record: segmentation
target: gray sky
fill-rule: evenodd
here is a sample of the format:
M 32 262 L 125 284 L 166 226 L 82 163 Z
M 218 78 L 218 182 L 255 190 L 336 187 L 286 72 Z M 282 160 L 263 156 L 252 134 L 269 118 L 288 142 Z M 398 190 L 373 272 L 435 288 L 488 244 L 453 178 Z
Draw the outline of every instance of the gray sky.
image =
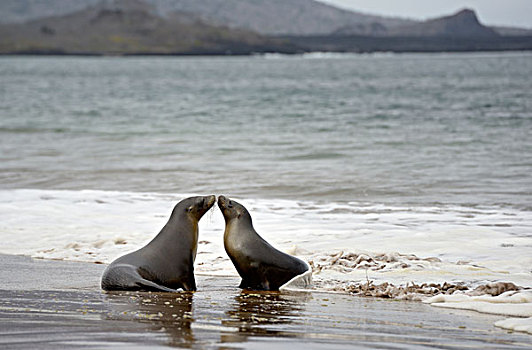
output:
M 350 9 L 373 14 L 395 16 L 419 19 L 424 19 L 437 17 L 451 14 L 459 10 L 467 7 L 475 10 L 481 22 L 488 25 L 497 25 L 514 26 L 532 28 L 532 0 L 319 0 L 319 1 Z

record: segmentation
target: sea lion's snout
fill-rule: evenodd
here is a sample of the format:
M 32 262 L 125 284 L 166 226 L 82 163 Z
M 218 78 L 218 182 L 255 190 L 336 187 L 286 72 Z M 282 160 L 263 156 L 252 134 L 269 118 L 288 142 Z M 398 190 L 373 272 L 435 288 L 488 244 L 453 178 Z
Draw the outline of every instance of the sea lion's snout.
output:
M 227 202 L 227 198 L 223 196 L 218 196 L 218 207 L 222 211 L 222 215 L 223 213 L 224 215 L 225 205 Z M 225 215 L 224 216 L 225 218 Z
M 218 199 L 218 205 L 221 212 L 226 222 L 226 223 L 230 221 L 233 216 L 234 212 L 232 202 L 230 199 L 224 196 L 219 196 Z
M 216 197 L 214 194 L 203 199 L 203 203 L 205 208 L 210 209 L 216 201 Z
M 219 196 L 218 200 L 218 204 L 219 208 L 223 211 L 225 209 L 229 209 L 233 208 L 233 202 L 228 198 L 224 196 Z
M 209 211 L 214 204 L 216 200 L 216 196 L 214 195 L 209 195 L 211 196 L 206 196 L 196 197 L 194 203 L 194 204 L 187 208 L 187 212 L 192 212 L 196 217 L 198 221 L 207 211 Z

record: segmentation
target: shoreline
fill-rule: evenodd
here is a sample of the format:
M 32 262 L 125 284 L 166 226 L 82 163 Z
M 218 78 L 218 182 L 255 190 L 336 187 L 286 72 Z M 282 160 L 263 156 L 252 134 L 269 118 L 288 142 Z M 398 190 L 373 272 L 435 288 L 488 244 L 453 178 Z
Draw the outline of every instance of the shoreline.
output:
M 512 52 L 532 52 L 532 35 L 509 35 L 492 37 L 434 36 L 372 36 L 337 34 L 335 35 L 290 35 L 268 36 L 264 37 L 268 42 L 256 45 L 249 45 L 236 43 L 230 44 L 226 47 L 216 48 L 181 49 L 173 47 L 164 47 L 160 49 L 122 49 L 104 45 L 100 47 L 86 48 L 73 48 L 66 44 L 53 45 L 15 46 L 11 43 L 4 43 L 4 47 L 0 48 L 0 56 L 105 56 L 127 57 L 144 56 L 163 56 L 176 57 L 199 56 L 248 56 L 270 54 L 299 55 L 318 52 L 367 54 L 372 53 L 469 53 Z
M 3 331 L 0 343 L 3 347 L 16 349 L 31 348 L 39 349 L 76 348 L 125 348 L 149 346 L 154 348 L 179 347 L 214 348 L 264 348 L 273 346 L 277 348 L 298 347 L 325 348 L 453 348 L 524 349 L 530 346 L 530 335 L 508 332 L 492 325 L 501 317 L 462 310 L 448 310 L 437 308 L 418 302 L 373 298 L 334 293 L 290 292 L 246 292 L 238 288 L 238 278 L 203 275 L 197 275 L 198 292 L 192 293 L 145 293 L 137 292 L 105 293 L 99 289 L 99 279 L 106 265 L 88 263 L 34 259 L 24 256 L 0 255 L 0 274 L 4 282 L 0 290 L 0 316 Z
M 455 49 L 436 48 L 432 49 L 407 49 L 387 48 L 352 50 L 346 48 L 342 48 L 337 50 L 331 50 L 324 47 L 319 47 L 315 49 L 290 52 L 274 51 L 252 51 L 243 53 L 213 52 L 168 53 L 162 52 L 142 52 L 132 53 L 110 52 L 74 52 L 52 51 L 22 51 L 0 52 L 0 57 L 14 57 L 18 56 L 25 57 L 126 57 L 248 57 L 273 55 L 294 56 L 313 54 L 348 54 L 357 55 L 380 54 L 469 54 L 477 53 L 481 54 L 500 53 L 528 53 L 532 52 L 532 44 L 526 47 L 504 48 Z

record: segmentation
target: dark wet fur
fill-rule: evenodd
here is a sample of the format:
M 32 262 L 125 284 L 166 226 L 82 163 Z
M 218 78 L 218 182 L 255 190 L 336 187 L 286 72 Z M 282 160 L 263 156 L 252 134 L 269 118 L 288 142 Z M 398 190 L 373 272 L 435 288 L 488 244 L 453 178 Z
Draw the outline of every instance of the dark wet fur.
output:
M 194 275 L 194 263 L 198 240 L 198 221 L 212 206 L 215 201 L 214 195 L 207 197 L 191 197 L 180 202 L 175 206 L 168 222 L 154 239 L 144 247 L 134 252 L 125 255 L 112 262 L 104 272 L 101 282 L 102 290 L 132 290 L 173 292 L 181 288 L 186 291 L 196 291 L 196 285 Z
M 226 221 L 226 230 L 224 234 L 224 245 L 227 252 L 242 279 L 240 287 L 245 289 L 260 290 L 277 290 L 288 281 L 308 270 L 308 266 L 301 260 L 278 250 L 265 241 L 253 228 L 251 216 L 245 207 L 220 195 L 218 203 Z

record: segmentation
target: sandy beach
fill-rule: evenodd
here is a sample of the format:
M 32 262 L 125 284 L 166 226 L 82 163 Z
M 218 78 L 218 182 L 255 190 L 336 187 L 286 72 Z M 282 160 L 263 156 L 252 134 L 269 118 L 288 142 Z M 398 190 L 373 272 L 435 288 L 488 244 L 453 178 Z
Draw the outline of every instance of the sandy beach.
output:
M 99 278 L 106 265 L 60 261 L 38 260 L 22 256 L 0 255 L 2 286 L 0 292 L 0 347 L 4 349 L 141 348 L 207 348 L 228 349 L 251 348 L 257 349 L 278 348 L 335 349 L 422 349 L 427 348 L 450 349 L 528 349 L 531 345 L 531 336 L 524 334 L 508 332 L 493 326 L 498 317 L 468 311 L 439 309 L 417 302 L 399 301 L 359 297 L 343 294 L 309 293 L 267 293 L 245 292 L 237 288 L 238 279 L 231 277 L 197 276 L 198 291 L 193 293 L 103 293 L 99 287 Z

